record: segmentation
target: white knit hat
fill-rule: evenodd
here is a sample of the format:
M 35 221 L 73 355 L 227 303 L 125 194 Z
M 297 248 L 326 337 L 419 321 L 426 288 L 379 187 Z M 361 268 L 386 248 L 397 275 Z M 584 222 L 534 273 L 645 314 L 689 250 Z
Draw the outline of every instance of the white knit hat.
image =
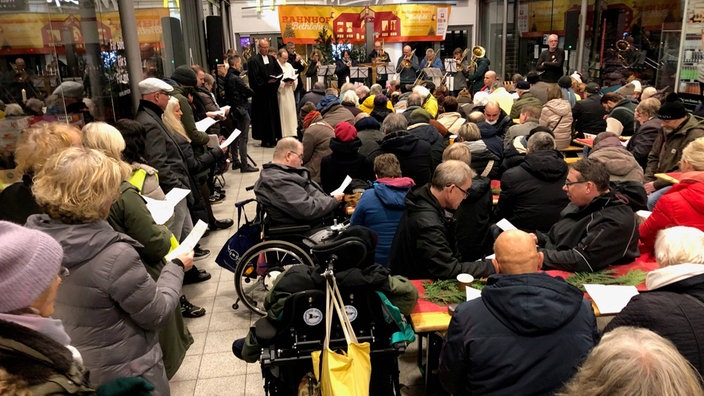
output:
M 0 221 L 0 312 L 5 313 L 30 306 L 40 294 L 46 290 L 57 275 L 63 259 L 63 251 L 59 243 L 43 232 L 26 228 L 9 222 Z

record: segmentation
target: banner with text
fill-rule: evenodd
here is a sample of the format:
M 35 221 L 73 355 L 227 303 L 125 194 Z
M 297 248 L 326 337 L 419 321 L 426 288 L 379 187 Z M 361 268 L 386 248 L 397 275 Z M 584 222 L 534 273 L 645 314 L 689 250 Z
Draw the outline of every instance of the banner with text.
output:
M 390 5 L 361 7 L 311 6 L 288 6 L 282 5 L 278 7 L 280 28 L 285 42 L 291 41 L 297 44 L 313 44 L 325 25 L 338 42 L 361 43 L 365 42 L 365 22 L 374 22 L 374 39 L 389 42 L 422 41 L 444 41 L 450 14 L 450 5 L 403 5 Z

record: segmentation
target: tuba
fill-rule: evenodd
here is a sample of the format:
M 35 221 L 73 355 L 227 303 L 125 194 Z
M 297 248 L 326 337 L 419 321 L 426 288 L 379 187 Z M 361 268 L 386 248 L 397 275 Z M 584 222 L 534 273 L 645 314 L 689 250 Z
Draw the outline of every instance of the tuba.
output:
M 469 62 L 468 68 L 468 72 L 469 71 L 473 73 L 476 70 L 477 66 L 477 60 L 480 58 L 484 57 L 486 53 L 486 50 L 482 47 L 480 46 L 476 46 L 472 48 L 472 56 Z

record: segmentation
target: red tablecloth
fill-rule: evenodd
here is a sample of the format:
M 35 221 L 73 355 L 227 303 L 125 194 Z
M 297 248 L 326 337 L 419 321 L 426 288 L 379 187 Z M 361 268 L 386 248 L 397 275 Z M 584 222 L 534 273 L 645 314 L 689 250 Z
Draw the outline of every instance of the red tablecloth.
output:
M 649 272 L 659 267 L 652 257 L 647 256 L 645 257 L 641 256 L 632 263 L 607 267 L 606 270 L 613 270 L 618 277 L 626 274 L 631 270 L 639 269 L 645 272 Z M 425 293 L 422 284 L 423 280 L 411 280 L 410 282 L 415 286 L 419 294 L 418 303 L 411 313 L 434 312 L 446 312 L 448 307 L 433 303 L 425 299 Z M 554 277 L 561 277 L 565 279 L 574 274 L 571 272 L 556 270 L 544 271 Z M 647 290 L 644 283 L 637 286 L 639 291 Z

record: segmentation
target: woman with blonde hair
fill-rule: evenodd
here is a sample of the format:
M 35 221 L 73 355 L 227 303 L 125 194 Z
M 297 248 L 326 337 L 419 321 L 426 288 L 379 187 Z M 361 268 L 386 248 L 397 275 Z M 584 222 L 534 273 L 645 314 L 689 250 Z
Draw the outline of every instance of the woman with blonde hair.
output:
M 540 114 L 539 124 L 550 128 L 555 138 L 556 144 L 558 150 L 563 149 L 570 146 L 572 138 L 572 124 L 573 120 L 570 102 L 564 99 L 560 86 L 556 84 L 551 84 L 547 90 L 547 101 L 543 107 Z
M 682 151 L 679 167 L 682 172 L 679 183 L 673 185 L 658 201 L 651 214 L 639 227 L 640 239 L 643 246 L 642 251 L 652 251 L 658 232 L 663 229 L 677 225 L 694 227 L 704 231 L 704 136 L 691 141 Z
M 37 204 L 31 191 L 34 176 L 42 169 L 47 158 L 71 146 L 81 147 L 81 133 L 76 127 L 60 122 L 40 122 L 23 131 L 19 138 L 15 152 L 16 171 L 22 175 L 21 182 L 13 183 L 0 192 L 0 220 L 5 220 L 20 224 L 24 224 L 30 215 L 42 213 L 41 209 Z
M 132 238 L 117 232 L 106 222 L 111 206 L 118 197 L 120 183 L 127 175 L 125 168 L 116 161 L 97 150 L 82 148 L 69 148 L 49 158 L 44 167 L 36 176 L 32 191 L 45 214 L 31 216 L 27 222 L 27 227 L 45 232 L 60 243 L 64 252 L 62 265 L 70 270 L 70 275 L 65 278 L 56 298 L 56 317 L 63 321 L 66 331 L 81 354 L 93 385 L 98 385 L 122 376 L 138 376 L 153 384 L 160 395 L 169 395 L 169 388 L 156 331 L 169 321 L 178 303 L 184 272 L 193 266 L 193 251 L 183 254 L 165 264 L 156 282 L 149 275 L 135 248 L 137 244 Z
M 206 198 L 211 198 L 211 192 L 206 182 L 201 183 L 197 182 L 208 174 L 210 167 L 225 156 L 225 150 L 218 147 L 206 150 L 203 154 L 196 156 L 181 120 L 182 113 L 179 101 L 172 96 L 169 100 L 162 116 L 164 123 L 173 136 L 175 141 L 179 147 L 190 175 L 192 193 L 196 198 L 196 204 L 189 206 L 195 223 L 196 219 L 200 219 L 209 224 L 209 228 L 213 230 L 229 228 L 233 223 L 232 219 L 220 220 L 216 220 L 213 214 L 210 203 Z
M 145 202 L 141 192 L 144 185 L 140 180 L 146 180 L 146 173 L 139 168 L 134 170 L 122 159 L 126 144 L 120 131 L 111 125 L 101 122 L 94 122 L 86 125 L 82 130 L 84 147 L 99 150 L 125 167 L 129 176 L 121 182 L 119 197 L 111 206 L 107 220 L 114 230 L 134 238 L 141 245 L 135 248 L 151 277 L 156 281 L 165 264 L 164 256 L 178 244 L 171 231 L 165 226 L 156 224 Z M 187 350 L 194 341 L 183 321 L 183 317 L 199 317 L 205 315 L 205 309 L 192 305 L 184 295 L 180 296 L 180 306 L 159 332 L 159 339 L 163 354 L 166 373 L 169 379 L 175 374 L 184 358 Z
M 701 378 L 670 342 L 652 331 L 640 328 L 622 327 L 604 335 L 600 342 L 592 351 L 575 376 L 558 395 L 565 396 L 637 395 L 642 396 L 663 396 L 702 395 L 704 391 L 701 385 Z

